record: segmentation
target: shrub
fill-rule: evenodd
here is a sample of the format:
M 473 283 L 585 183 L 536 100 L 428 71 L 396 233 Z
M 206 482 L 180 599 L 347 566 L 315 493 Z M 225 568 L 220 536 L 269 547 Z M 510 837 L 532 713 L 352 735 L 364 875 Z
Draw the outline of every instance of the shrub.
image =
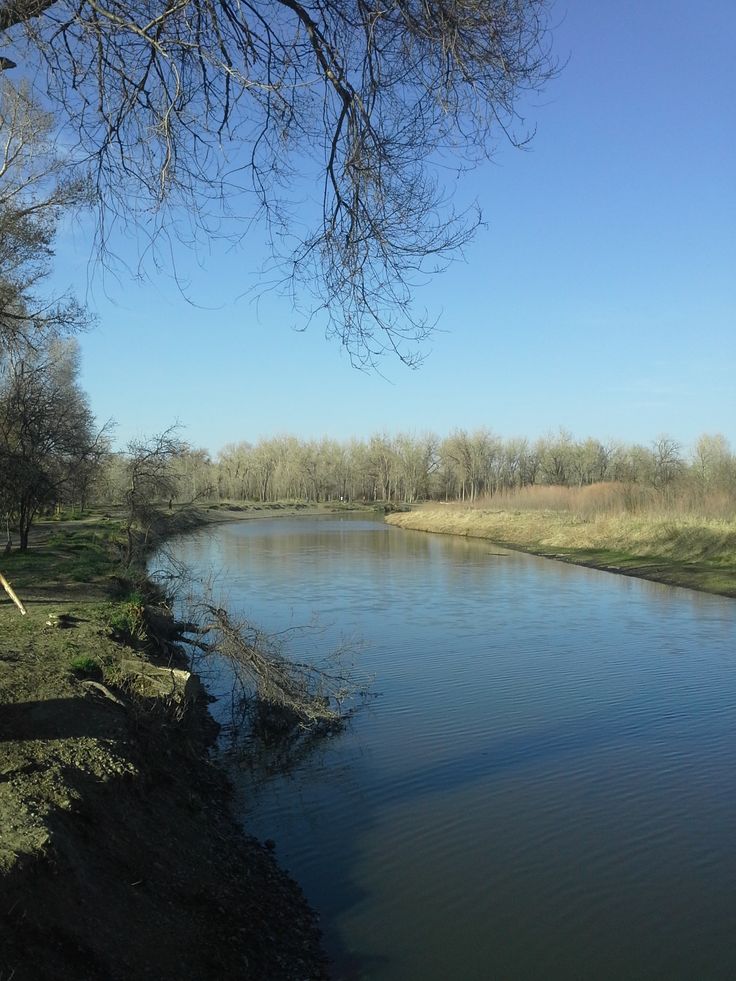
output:
M 146 639 L 147 634 L 145 616 L 145 605 L 142 595 L 137 591 L 130 594 L 127 599 L 115 607 L 108 618 L 108 623 L 111 633 L 117 638 L 129 642 L 140 642 Z

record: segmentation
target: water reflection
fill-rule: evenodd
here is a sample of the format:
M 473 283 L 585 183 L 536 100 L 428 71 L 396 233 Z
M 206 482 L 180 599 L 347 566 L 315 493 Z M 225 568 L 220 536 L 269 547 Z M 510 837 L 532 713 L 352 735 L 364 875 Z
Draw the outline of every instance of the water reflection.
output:
M 490 543 L 412 533 L 355 517 L 335 519 L 282 519 L 223 526 L 182 542 L 182 555 L 192 564 L 221 567 L 230 598 L 267 629 L 305 621 L 318 610 L 327 644 L 346 632 L 365 638 L 364 670 L 375 675 L 380 697 L 341 734 L 291 770 L 260 782 L 245 773 L 238 787 L 247 827 L 277 841 L 279 855 L 320 909 L 341 977 L 380 979 L 593 978 L 728 978 L 736 976 L 736 948 L 731 920 L 736 863 L 732 840 L 736 809 L 736 733 L 735 608 L 732 601 L 499 550 Z M 296 653 L 314 643 L 296 638 Z

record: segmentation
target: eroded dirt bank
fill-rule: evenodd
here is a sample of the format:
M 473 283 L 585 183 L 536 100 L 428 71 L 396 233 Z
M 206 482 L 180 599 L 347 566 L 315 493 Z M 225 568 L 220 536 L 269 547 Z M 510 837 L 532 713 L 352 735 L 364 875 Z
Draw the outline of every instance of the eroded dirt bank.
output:
M 3 593 L 0 602 L 0 981 L 128 981 L 132 978 L 171 979 L 318 979 L 326 976 L 317 923 L 298 886 L 279 868 L 270 850 L 242 834 L 230 811 L 228 783 L 208 755 L 214 728 L 202 700 L 184 713 L 176 699 L 147 697 L 126 681 L 119 669 L 122 659 L 150 659 L 142 645 L 123 635 L 120 601 L 111 594 L 121 584 L 99 575 L 95 583 L 74 581 L 74 571 L 89 580 L 88 570 L 74 566 L 89 543 L 89 528 L 55 545 L 44 544 L 33 557 L 2 562 L 27 606 L 28 616 L 22 618 Z M 110 546 L 103 529 L 90 532 L 101 551 Z

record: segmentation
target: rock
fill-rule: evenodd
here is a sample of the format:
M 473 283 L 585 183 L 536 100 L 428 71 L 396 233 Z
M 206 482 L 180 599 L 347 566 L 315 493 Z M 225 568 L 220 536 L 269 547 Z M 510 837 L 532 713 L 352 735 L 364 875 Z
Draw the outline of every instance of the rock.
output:
M 203 687 L 198 677 L 191 672 L 180 669 L 156 666 L 148 662 L 128 659 L 124 659 L 121 663 L 121 670 L 124 677 L 136 679 L 148 693 L 163 697 L 172 697 L 176 700 L 187 703 L 196 701 L 203 693 Z

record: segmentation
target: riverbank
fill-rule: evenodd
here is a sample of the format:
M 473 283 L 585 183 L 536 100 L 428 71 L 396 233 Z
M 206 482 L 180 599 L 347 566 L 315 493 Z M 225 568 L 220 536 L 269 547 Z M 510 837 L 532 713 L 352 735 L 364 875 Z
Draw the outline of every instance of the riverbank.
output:
M 486 539 L 502 546 L 584 566 L 736 598 L 736 521 L 639 515 L 600 515 L 588 517 L 564 511 L 478 509 L 451 505 L 420 507 L 410 512 L 387 515 L 386 521 L 401 528 Z
M 147 587 L 119 569 L 120 527 L 116 521 L 100 517 L 77 522 L 46 522 L 35 529 L 29 553 L 13 553 L 0 560 L 0 569 L 12 583 L 28 611 L 23 617 L 2 592 L 0 609 L 0 978 L 16 981 L 105 981 L 244 978 L 295 981 L 327 977 L 317 922 L 298 886 L 278 866 L 270 849 L 244 835 L 230 812 L 230 786 L 208 753 L 216 732 L 204 700 L 188 701 L 193 686 L 179 684 L 186 676 L 162 672 L 171 684 L 153 691 L 143 676 L 152 667 L 183 667 L 162 656 L 146 624 Z M 206 515 L 190 514 L 168 522 L 171 533 L 209 520 Z M 224 512 L 211 520 L 230 520 Z

